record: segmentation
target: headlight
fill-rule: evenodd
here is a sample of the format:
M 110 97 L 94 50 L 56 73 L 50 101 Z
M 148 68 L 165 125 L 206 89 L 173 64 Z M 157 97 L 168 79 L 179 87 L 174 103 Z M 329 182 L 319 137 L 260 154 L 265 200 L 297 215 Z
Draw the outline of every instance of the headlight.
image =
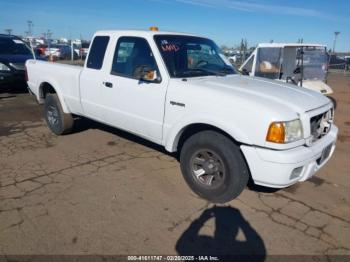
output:
M 292 121 L 278 122 L 274 122 L 270 124 L 268 132 L 267 131 L 266 141 L 276 143 L 288 143 L 293 142 L 299 140 L 303 138 L 303 131 L 301 121 L 298 119 Z
M 10 71 L 10 68 L 4 64 L 2 63 L 0 63 L 0 71 Z

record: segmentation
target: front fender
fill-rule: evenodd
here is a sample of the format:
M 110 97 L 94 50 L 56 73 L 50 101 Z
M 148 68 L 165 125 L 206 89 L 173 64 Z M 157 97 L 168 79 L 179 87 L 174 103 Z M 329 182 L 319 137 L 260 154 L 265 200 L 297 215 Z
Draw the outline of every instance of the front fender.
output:
M 177 151 L 178 142 L 184 130 L 189 126 L 195 124 L 203 124 L 213 126 L 223 131 L 228 134 L 236 141 L 242 143 L 248 144 L 252 144 L 252 143 L 244 132 L 238 127 L 234 123 L 225 121 L 222 119 L 208 119 L 208 116 L 194 116 L 188 117 L 182 119 L 174 125 L 170 126 L 164 126 L 164 145 L 167 151 L 172 152 Z

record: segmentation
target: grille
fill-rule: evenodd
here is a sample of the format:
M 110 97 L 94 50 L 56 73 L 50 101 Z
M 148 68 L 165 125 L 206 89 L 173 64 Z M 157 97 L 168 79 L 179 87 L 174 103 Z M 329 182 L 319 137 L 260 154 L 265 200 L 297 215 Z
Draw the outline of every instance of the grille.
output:
M 320 139 L 328 133 L 331 127 L 331 125 L 333 121 L 333 109 L 318 115 L 314 116 L 310 119 L 310 129 L 313 140 L 312 141 L 314 142 Z

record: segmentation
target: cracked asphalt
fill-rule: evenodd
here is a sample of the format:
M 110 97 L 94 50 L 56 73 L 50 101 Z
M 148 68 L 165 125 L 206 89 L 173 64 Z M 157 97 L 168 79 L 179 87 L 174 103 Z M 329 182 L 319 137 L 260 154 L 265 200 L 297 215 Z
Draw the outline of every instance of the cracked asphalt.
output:
M 124 254 L 177 254 L 184 255 L 192 252 L 218 254 L 303 255 L 350 255 L 350 163 L 349 159 L 350 147 L 350 75 L 332 74 L 328 83 L 333 87 L 338 104 L 335 120 L 340 129 L 336 151 L 329 163 L 313 179 L 282 190 L 270 190 L 259 187 L 247 188 L 239 198 L 225 205 L 215 206 L 199 198 L 191 192 L 181 176 L 179 164 L 174 156 L 166 153 L 162 148 L 120 131 L 88 120 L 78 120 L 74 134 L 58 137 L 48 130 L 42 118 L 42 108 L 26 93 L 0 93 L 0 255 L 77 254 L 102 254 L 107 255 Z

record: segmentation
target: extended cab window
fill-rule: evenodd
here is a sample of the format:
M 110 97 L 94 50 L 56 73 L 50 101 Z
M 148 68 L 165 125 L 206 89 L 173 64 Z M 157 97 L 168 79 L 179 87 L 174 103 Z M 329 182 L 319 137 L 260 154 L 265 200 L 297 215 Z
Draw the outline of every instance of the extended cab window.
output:
M 145 39 L 137 37 L 121 37 L 118 41 L 114 55 L 112 67 L 111 74 L 127 77 L 133 78 L 137 78 L 138 72 L 140 69 L 140 67 L 146 67 L 150 70 L 156 70 L 158 74 L 159 74 L 155 59 L 148 43 Z
M 101 69 L 103 62 L 107 46 L 109 41 L 109 37 L 107 36 L 96 36 L 93 41 L 89 54 L 89 55 L 87 63 L 87 67 L 93 69 Z

